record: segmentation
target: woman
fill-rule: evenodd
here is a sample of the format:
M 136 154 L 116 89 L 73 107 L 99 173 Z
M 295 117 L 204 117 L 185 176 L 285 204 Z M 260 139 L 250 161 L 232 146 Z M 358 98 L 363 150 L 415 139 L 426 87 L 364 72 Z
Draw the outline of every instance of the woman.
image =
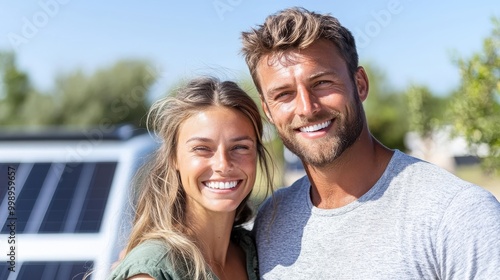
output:
M 267 188 L 271 190 L 270 170 L 268 166 L 268 154 L 262 143 L 262 121 L 256 104 L 246 93 L 233 82 L 221 82 L 213 78 L 200 78 L 191 81 L 174 96 L 164 98 L 153 105 L 148 117 L 148 122 L 161 139 L 162 143 L 150 165 L 142 168 L 132 231 L 125 250 L 126 256 L 113 271 L 111 279 L 258 279 L 256 253 L 252 237 L 240 226 L 251 219 L 251 209 L 247 202 L 255 182 L 257 161 L 267 177 Z

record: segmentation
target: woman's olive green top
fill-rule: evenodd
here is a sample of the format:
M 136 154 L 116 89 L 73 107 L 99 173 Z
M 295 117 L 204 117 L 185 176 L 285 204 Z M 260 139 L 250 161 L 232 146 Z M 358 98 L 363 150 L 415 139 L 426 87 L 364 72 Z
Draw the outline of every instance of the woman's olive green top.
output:
M 108 279 L 111 280 L 124 280 L 138 274 L 147 274 L 157 280 L 186 280 L 182 276 L 186 272 L 182 269 L 186 266 L 181 264 L 171 263 L 166 256 L 167 256 L 169 249 L 167 245 L 159 240 L 150 240 L 140 244 L 131 251 L 126 256 L 112 272 Z M 254 241 L 249 231 L 240 228 L 233 230 L 231 239 L 244 250 L 246 258 L 246 267 L 249 280 L 258 280 L 258 270 L 257 255 Z M 217 276 L 211 271 L 209 275 L 211 279 L 218 280 Z

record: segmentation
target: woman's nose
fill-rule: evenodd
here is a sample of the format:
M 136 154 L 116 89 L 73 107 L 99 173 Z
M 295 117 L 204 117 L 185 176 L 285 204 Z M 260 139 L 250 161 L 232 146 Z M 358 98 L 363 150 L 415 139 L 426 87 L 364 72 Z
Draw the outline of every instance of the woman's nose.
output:
M 233 164 L 229 154 L 225 151 L 218 151 L 215 156 L 214 159 L 214 171 L 221 173 L 225 173 L 233 169 Z

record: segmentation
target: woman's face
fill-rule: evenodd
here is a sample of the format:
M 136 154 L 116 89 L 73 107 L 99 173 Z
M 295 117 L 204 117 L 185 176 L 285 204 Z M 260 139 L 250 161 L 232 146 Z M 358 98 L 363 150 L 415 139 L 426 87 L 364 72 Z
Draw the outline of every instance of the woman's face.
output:
M 177 169 L 180 173 L 182 184 L 185 191 L 188 211 L 230 212 L 235 211 L 242 201 L 252 190 L 256 176 L 257 150 L 257 139 L 252 123 L 244 114 L 234 109 L 218 106 L 214 106 L 193 115 L 182 123 L 179 130 L 177 149 Z

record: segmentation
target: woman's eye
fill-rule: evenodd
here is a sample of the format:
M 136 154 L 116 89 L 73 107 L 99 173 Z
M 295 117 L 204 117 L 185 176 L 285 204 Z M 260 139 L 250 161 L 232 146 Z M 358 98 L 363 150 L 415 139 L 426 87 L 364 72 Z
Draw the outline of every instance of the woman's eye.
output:
M 192 148 L 192 151 L 197 152 L 197 151 L 202 152 L 208 152 L 211 150 L 208 147 L 204 146 L 196 146 Z
M 235 145 L 232 149 L 232 150 L 235 154 L 239 154 L 244 155 L 250 154 L 255 152 L 255 150 L 252 145 Z
M 232 149 L 239 150 L 248 150 L 249 148 L 248 146 L 244 145 L 238 145 L 236 146 Z

